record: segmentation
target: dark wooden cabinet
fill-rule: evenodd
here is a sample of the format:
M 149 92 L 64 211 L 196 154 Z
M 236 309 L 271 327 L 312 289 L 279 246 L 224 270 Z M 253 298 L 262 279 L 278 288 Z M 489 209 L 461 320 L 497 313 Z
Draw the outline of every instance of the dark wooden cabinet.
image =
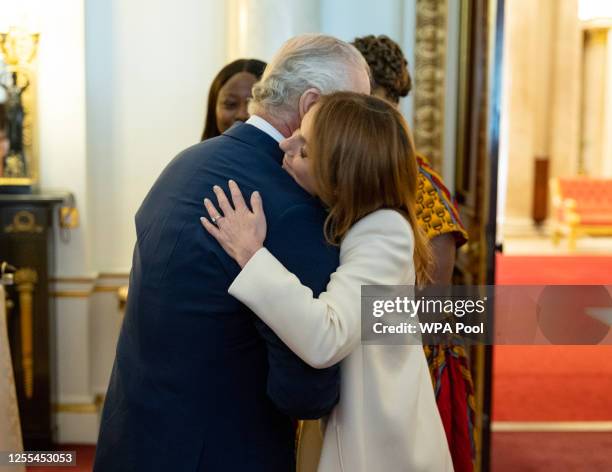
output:
M 49 274 L 53 273 L 54 240 L 52 227 L 54 211 L 58 205 L 70 198 L 70 194 L 38 194 L 24 195 L 0 195 L 0 261 L 4 260 L 16 267 L 13 286 L 6 286 L 8 307 L 7 317 L 8 329 L 25 450 L 48 450 L 52 440 L 51 403 L 50 321 L 51 307 L 49 296 Z

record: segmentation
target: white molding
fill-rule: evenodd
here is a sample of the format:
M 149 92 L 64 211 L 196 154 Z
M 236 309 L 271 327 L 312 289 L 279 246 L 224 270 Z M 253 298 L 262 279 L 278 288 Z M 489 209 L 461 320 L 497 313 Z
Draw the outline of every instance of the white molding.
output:
M 51 402 L 56 405 L 77 404 L 94 404 L 96 396 L 95 394 L 77 395 L 64 395 L 60 392 L 54 400 Z
M 56 276 L 51 278 L 49 284 L 49 289 L 52 295 L 58 298 L 88 298 L 92 296 L 94 292 L 112 291 L 111 289 L 126 285 L 128 285 L 129 279 L 129 273 L 124 273 L 118 272 L 116 273 L 102 273 L 98 274 L 94 277 L 88 276 Z
M 445 72 L 445 101 L 444 105 L 445 115 L 444 121 L 443 156 L 441 173 L 446 186 L 454 196 L 455 190 L 456 142 L 458 97 L 459 91 L 459 55 L 461 11 L 460 2 L 454 1 L 447 1 L 447 40 L 445 50 L 446 57 Z

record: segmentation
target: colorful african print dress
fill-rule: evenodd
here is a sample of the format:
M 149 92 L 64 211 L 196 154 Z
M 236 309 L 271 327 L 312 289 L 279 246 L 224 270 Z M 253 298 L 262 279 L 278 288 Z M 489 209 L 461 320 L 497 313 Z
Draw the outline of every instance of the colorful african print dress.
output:
M 445 430 L 456 472 L 469 472 L 473 471 L 474 449 L 473 427 L 475 415 L 475 402 L 473 384 L 468 357 L 464 346 L 460 345 L 447 346 L 433 345 L 424 347 L 436 396 L 436 400 Z M 425 156 L 417 155 L 419 167 L 416 214 L 419 222 L 430 240 L 440 235 L 452 233 L 458 247 L 467 242 L 468 235 L 461 222 L 456 203 L 439 175 L 430 165 Z

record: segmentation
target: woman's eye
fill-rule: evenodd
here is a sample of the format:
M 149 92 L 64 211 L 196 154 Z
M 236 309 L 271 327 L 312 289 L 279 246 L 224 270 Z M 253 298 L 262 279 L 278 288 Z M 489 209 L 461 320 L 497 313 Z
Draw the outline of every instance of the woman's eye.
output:
M 226 101 L 227 102 L 223 102 L 224 109 L 225 108 L 229 108 L 229 109 L 237 107 L 238 105 L 236 102 Z

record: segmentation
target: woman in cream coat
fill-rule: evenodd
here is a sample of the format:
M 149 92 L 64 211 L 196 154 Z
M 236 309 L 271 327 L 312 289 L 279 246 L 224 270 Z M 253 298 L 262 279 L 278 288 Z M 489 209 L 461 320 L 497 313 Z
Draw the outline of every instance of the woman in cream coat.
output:
M 422 345 L 361 345 L 361 285 L 415 285 L 415 279 L 426 281 L 429 255 L 425 237 L 419 232 L 414 213 L 417 167 L 412 140 L 403 118 L 390 104 L 373 97 L 344 92 L 324 97 L 304 118 L 300 132 L 304 143 L 300 156 L 285 156 L 285 167 L 302 187 L 319 197 L 330 210 L 325 230 L 328 241 L 340 245 L 340 266 L 331 276 L 326 291 L 317 298 L 263 246 L 266 226 L 261 199 L 256 191 L 251 197 L 252 213 L 248 208 L 236 184 L 230 181 L 233 209 L 220 187 L 215 188 L 223 216 L 208 199 L 205 205 L 216 226 L 203 219 L 203 225 L 243 269 L 230 287 L 229 293 L 248 306 L 302 359 L 315 368 L 323 368 L 341 362 L 341 399 L 327 421 L 319 467 L 320 472 L 424 471 L 431 472 L 452 471 L 452 462 L 436 403 Z

